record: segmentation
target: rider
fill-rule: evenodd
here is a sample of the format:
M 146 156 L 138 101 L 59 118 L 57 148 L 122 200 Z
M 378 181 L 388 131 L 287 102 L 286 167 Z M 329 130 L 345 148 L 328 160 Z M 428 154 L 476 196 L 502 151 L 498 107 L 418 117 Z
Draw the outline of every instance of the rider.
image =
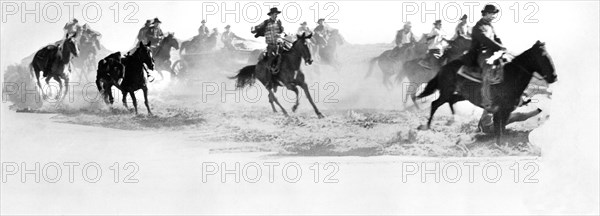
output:
M 316 40 L 316 38 L 315 39 L 316 44 L 314 53 L 318 53 L 319 48 L 326 45 L 326 42 L 328 38 L 328 28 L 324 23 L 325 19 L 321 18 L 317 20 L 318 25 L 313 31 L 315 34 L 315 36 L 318 37 L 322 38 L 325 42 L 321 42 L 321 40 Z
M 441 20 L 436 20 L 433 24 L 434 26 L 431 32 L 427 36 L 427 40 L 429 43 L 428 50 L 427 54 L 425 58 L 420 60 L 419 63 L 420 66 L 430 69 L 431 67 L 431 62 L 435 59 L 439 60 L 443 56 L 444 46 L 442 42 L 447 41 L 445 32 L 441 29 L 442 25 Z
M 142 43 L 146 44 L 148 40 L 149 30 L 152 25 L 152 20 L 150 19 L 149 18 L 141 29 L 140 29 L 138 33 L 137 40 L 142 42 Z
M 452 40 L 456 39 L 459 36 L 461 36 L 465 38 L 470 38 L 469 25 L 468 27 L 467 20 L 467 15 L 465 14 L 461 17 L 460 21 L 461 20 L 457 25 L 455 29 L 455 34 Z
M 96 55 L 96 51 L 100 49 L 100 44 L 99 40 L 101 36 L 99 32 L 92 30 L 87 23 L 83 25 L 82 34 L 80 40 L 80 45 L 83 47 L 90 47 L 91 51 L 94 56 Z
M 490 71 L 494 67 L 485 61 L 496 53 L 495 52 L 506 49 L 499 38 L 497 36 L 491 22 L 495 19 L 497 14 L 500 11 L 493 5 L 485 5 L 484 9 L 481 11 L 482 17 L 476 24 L 473 29 L 471 47 L 468 53 L 463 56 L 463 61 L 466 66 L 476 67 L 479 66 L 482 70 L 482 105 L 486 111 L 493 113 L 497 110 L 497 106 L 493 105 L 490 89 L 490 81 L 493 77 Z
M 221 37 L 221 41 L 222 41 L 224 45 L 227 50 L 235 50 L 233 43 L 234 40 L 245 40 L 245 39 L 238 36 L 234 33 L 230 31 L 231 26 L 230 25 L 226 25 L 228 26 L 225 26 L 225 30 L 222 35 Z
M 200 39 L 202 39 L 208 36 L 209 34 L 209 30 L 207 26 L 204 24 L 206 24 L 206 20 L 202 20 L 201 23 L 201 25 L 198 30 L 198 37 L 199 35 Z
M 411 22 L 406 22 L 404 25 L 403 29 L 397 31 L 396 37 L 395 38 L 395 42 L 396 46 L 394 47 L 392 56 L 393 58 L 397 57 L 407 49 L 412 44 L 416 42 L 416 40 L 414 34 L 411 29 L 412 25 L 411 26 Z
M 71 35 L 78 33 L 81 31 L 81 27 L 79 24 L 77 19 L 75 18 L 73 18 L 72 21 L 66 23 L 62 30 L 64 30 L 66 34 Z
M 154 25 L 149 28 L 148 34 L 149 32 L 149 36 L 148 38 L 151 43 L 151 47 L 157 47 L 159 42 L 163 39 L 164 35 L 164 34 L 161 28 L 160 29 L 160 24 L 162 23 L 158 18 L 154 18 L 152 25 Z
M 251 33 L 255 33 L 255 37 L 264 36 L 267 44 L 267 52 L 268 62 L 270 62 L 271 68 L 272 73 L 275 74 L 279 72 L 279 67 L 281 63 L 280 59 L 279 50 L 283 41 L 280 34 L 284 33 L 284 29 L 282 25 L 280 20 L 277 19 L 277 15 L 281 13 L 276 7 L 272 7 L 267 15 L 271 17 L 260 24 L 256 26 L 251 29 Z M 276 62 L 273 67 L 273 61 Z
M 311 34 L 312 32 L 308 26 L 307 28 L 307 22 L 305 21 L 300 24 L 301 26 L 299 27 L 297 31 L 297 35 L 303 35 L 301 34 L 306 33 L 306 35 Z

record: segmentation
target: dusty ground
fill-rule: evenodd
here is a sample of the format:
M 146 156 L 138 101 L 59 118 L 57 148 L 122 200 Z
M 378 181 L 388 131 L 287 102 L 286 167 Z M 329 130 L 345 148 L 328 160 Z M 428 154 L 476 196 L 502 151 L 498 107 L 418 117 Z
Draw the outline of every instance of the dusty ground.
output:
M 542 124 L 550 116 L 543 104 L 550 99 L 548 94 L 536 95 L 537 102 L 521 109 L 528 110 L 543 107 L 544 112 L 528 121 L 511 124 L 504 147 L 493 145 L 493 136 L 477 132 L 477 123 L 481 110 L 465 102 L 457 104 L 458 115 L 454 120 L 445 105 L 437 114 L 430 131 L 417 131 L 416 127 L 425 122 L 429 112 L 428 105 L 430 99 L 422 101 L 422 110 L 416 110 L 410 102 L 404 103 L 402 83 L 391 91 L 380 86 L 381 72 L 377 69 L 373 77 L 364 79 L 368 59 L 377 55 L 388 47 L 384 45 L 359 45 L 343 47 L 339 52 L 340 60 L 345 63 L 341 73 L 336 73 L 330 66 L 318 65 L 304 67 L 308 82 L 318 107 L 326 114 L 326 119 L 317 119 L 303 95 L 300 110 L 288 117 L 272 112 L 268 104 L 265 89 L 259 84 L 252 88 L 239 91 L 234 90 L 234 82 L 225 78 L 235 73 L 231 69 L 242 65 L 229 65 L 225 67 L 211 67 L 194 70 L 195 77 L 173 78 L 167 75 L 162 81 L 159 75 L 152 73 L 158 79 L 150 84 L 150 104 L 155 115 L 148 117 L 139 91 L 137 96 L 140 115 L 135 115 L 125 109 L 120 100 L 120 93 L 115 94 L 115 105 L 107 106 L 99 101 L 94 83 L 80 82 L 68 96 L 69 100 L 58 103 L 51 101 L 43 104 L 34 102 L 31 94 L 24 104 L 18 94 L 9 96 L 14 112 L 53 113 L 51 120 L 62 123 L 129 130 L 155 131 L 163 133 L 184 132 L 190 141 L 201 143 L 224 143 L 222 147 L 215 145 L 210 152 L 278 152 L 285 155 L 328 156 L 360 156 L 391 155 L 441 157 L 464 157 L 523 155 L 540 156 L 541 152 L 539 145 L 532 144 L 528 137 L 529 133 Z M 16 66 L 6 72 L 5 81 L 25 83 L 28 89 L 32 89 L 28 71 L 24 68 Z M 280 90 L 277 95 L 289 112 L 295 97 L 290 91 Z M 314 72 L 319 66 L 319 73 Z

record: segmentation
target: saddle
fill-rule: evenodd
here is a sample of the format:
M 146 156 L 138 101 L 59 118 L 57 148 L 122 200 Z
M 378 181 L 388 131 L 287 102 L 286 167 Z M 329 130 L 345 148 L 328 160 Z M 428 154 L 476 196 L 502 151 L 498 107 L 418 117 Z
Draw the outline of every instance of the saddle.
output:
M 505 56 L 506 52 L 501 52 L 500 54 L 494 55 L 487 59 L 485 63 L 493 65 L 489 67 L 489 71 L 490 75 L 489 79 L 491 85 L 494 85 L 502 83 L 504 78 L 504 65 L 508 63 L 513 59 L 509 56 Z M 483 69 L 478 66 L 468 66 L 462 65 L 458 71 L 457 74 L 465 78 L 474 82 L 481 83 L 483 79 L 482 74 L 483 76 Z

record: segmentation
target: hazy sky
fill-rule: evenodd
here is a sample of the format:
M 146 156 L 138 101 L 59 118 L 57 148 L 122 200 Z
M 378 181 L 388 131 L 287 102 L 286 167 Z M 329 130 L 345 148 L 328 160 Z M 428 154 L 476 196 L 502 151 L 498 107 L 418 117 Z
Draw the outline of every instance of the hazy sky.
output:
M 139 29 L 147 19 L 158 17 L 163 21 L 162 30 L 173 32 L 178 39 L 187 39 L 196 34 L 203 16 L 207 19 L 209 28 L 218 27 L 222 33 L 224 25 L 230 24 L 238 35 L 247 38 L 253 38 L 249 31 L 250 27 L 267 18 L 268 6 L 269 2 L 238 2 L 238 11 L 235 2 L 145 1 L 127 5 L 126 2 L 100 1 L 98 2 L 80 2 L 73 7 L 75 16 L 82 24 L 86 22 L 86 16 L 91 26 L 103 34 L 102 43 L 112 51 L 127 50 L 132 44 Z M 404 21 L 412 21 L 414 32 L 418 34 L 429 32 L 435 19 L 442 19 L 444 24 L 443 29 L 451 35 L 458 19 L 463 14 L 470 14 L 469 22 L 471 26 L 480 18 L 480 11 L 485 3 L 481 2 L 425 2 L 373 1 L 347 1 L 327 2 L 304 1 L 300 2 L 280 2 L 279 7 L 287 17 L 281 17 L 287 32 L 295 32 L 301 21 L 308 21 L 309 27 L 314 28 L 317 16 L 329 18 L 331 26 L 339 29 L 350 43 L 390 43 L 393 39 L 396 31 L 402 27 Z M 598 5 L 598 1 L 572 2 L 559 2 L 549 1 L 532 3 L 511 1 L 498 3 L 503 13 L 495 25 L 497 33 L 508 47 L 516 52 L 521 52 L 539 39 L 548 42 L 550 52 L 554 51 L 564 54 L 586 46 L 598 50 Z M 6 2 L 2 1 L 1 42 L 1 59 L 2 69 L 11 64 L 34 52 L 42 46 L 60 39 L 63 35 L 62 28 L 69 18 L 69 3 L 61 2 L 38 2 L 40 21 L 36 21 L 35 14 L 24 14 L 25 9 L 33 10 L 36 6 L 34 2 Z M 137 22 L 126 22 L 126 17 L 131 14 Z M 226 9 L 234 12 L 221 19 Z M 97 16 L 95 6 L 99 6 L 102 15 Z M 256 6 L 260 7 L 260 14 Z M 239 22 L 235 21 L 237 15 Z

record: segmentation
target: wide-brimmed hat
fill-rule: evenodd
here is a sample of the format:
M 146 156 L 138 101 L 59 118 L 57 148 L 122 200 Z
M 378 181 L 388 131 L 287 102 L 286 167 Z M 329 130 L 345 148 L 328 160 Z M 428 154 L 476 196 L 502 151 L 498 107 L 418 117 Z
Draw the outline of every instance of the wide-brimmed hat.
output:
M 230 29 L 231 26 L 230 25 L 226 25 L 225 28 L 226 29 Z
M 201 23 L 206 23 L 206 20 L 202 20 Z
M 305 21 L 300 24 L 301 25 L 307 25 L 307 22 Z
M 500 10 L 496 8 L 496 6 L 489 4 L 487 5 L 485 5 L 484 9 L 480 12 L 485 13 L 485 12 L 489 13 L 498 13 L 499 11 Z
M 282 12 L 278 10 L 277 7 L 272 7 L 274 8 L 271 8 L 269 13 L 266 14 L 270 16 L 272 13 L 277 13 L 278 14 Z
M 325 19 L 323 18 L 321 18 L 317 20 L 317 23 L 321 21 L 325 21 Z
M 412 26 L 412 23 L 409 21 L 405 22 L 404 24 L 405 28 L 407 26 Z
M 436 20 L 433 24 L 433 25 L 442 24 L 442 21 L 440 20 Z
M 158 18 L 154 18 L 153 23 L 153 24 L 158 23 L 162 23 Z
M 466 20 L 468 17 L 465 13 L 460 19 L 461 20 Z

